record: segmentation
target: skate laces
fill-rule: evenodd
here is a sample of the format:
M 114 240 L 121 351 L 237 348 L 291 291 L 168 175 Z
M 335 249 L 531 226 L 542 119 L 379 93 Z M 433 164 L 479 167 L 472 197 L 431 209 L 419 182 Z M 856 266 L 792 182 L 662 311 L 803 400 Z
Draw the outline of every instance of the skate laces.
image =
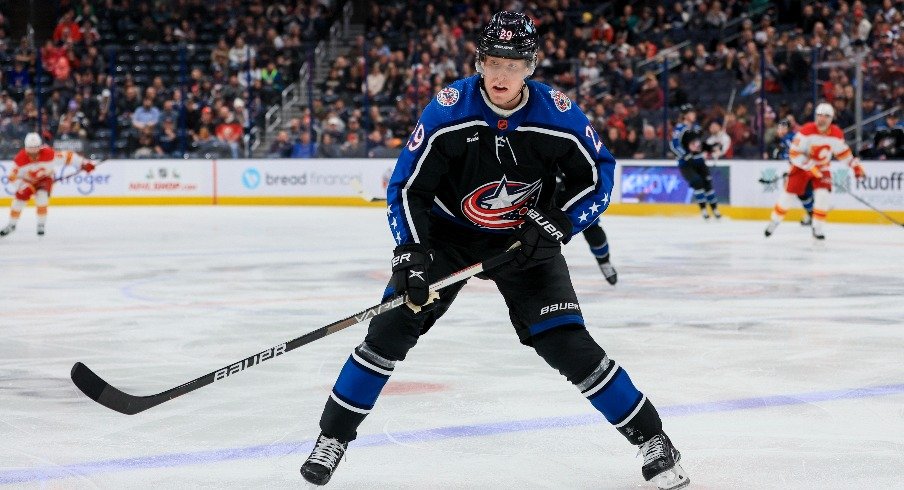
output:
M 341 442 L 337 439 L 321 436 L 317 441 L 311 455 L 307 461 L 314 462 L 322 465 L 332 470 L 338 463 L 345 451 L 347 444 Z
M 665 446 L 663 437 L 661 435 L 657 435 L 640 446 L 638 453 L 638 455 L 643 454 L 644 458 L 644 466 L 660 458 L 665 456 Z

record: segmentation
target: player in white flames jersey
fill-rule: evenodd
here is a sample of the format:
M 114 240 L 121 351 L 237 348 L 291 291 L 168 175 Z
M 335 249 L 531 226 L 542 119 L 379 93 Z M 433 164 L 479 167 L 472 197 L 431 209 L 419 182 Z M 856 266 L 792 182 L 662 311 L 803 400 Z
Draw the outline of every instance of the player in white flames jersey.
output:
M 845 142 L 842 130 L 832 122 L 835 114 L 831 104 L 821 103 L 815 109 L 815 121 L 802 126 L 792 141 L 789 151 L 789 158 L 791 165 L 785 191 L 775 205 L 771 214 L 771 221 L 765 231 L 765 236 L 769 237 L 783 220 L 788 208 L 806 188 L 808 183 L 812 183 L 814 195 L 812 226 L 812 233 L 815 238 L 821 240 L 825 238 L 823 229 L 829 207 L 829 194 L 832 188 L 830 164 L 833 157 L 852 168 L 857 179 L 865 178 L 865 171 L 857 158 L 853 157 L 852 151 Z
M 95 168 L 94 163 L 81 156 L 69 151 L 57 152 L 44 144 L 37 133 L 28 133 L 24 140 L 24 148 L 13 158 L 13 166 L 8 178 L 11 183 L 19 182 L 11 207 L 9 224 L 4 228 L 0 230 L 0 236 L 6 236 L 14 231 L 21 213 L 29 199 L 34 195 L 37 214 L 37 235 L 44 235 L 48 203 L 54 181 L 54 168 L 60 165 L 79 165 L 79 169 L 90 173 Z

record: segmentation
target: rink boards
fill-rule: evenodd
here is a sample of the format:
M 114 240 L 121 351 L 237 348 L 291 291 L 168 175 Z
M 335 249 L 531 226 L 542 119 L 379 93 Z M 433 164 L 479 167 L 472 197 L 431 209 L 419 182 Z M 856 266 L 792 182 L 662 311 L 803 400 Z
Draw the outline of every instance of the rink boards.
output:
M 54 187 L 52 205 L 235 205 L 318 205 L 381 206 L 374 198 L 384 197 L 395 159 L 281 159 L 173 160 L 108 160 L 91 174 L 75 173 L 73 168 L 59 168 L 56 175 L 61 179 Z M 616 167 L 615 182 L 608 213 L 628 215 L 687 215 L 696 213 L 691 191 L 680 175 L 674 160 L 621 160 Z M 888 222 L 883 217 L 863 204 L 861 200 L 904 222 L 904 161 L 869 161 L 863 163 L 868 175 L 864 181 L 856 181 L 848 167 L 833 166 L 833 190 L 829 220 L 841 222 Z M 734 160 L 713 162 L 712 169 L 714 185 L 726 215 L 739 219 L 765 219 L 783 189 L 783 179 L 789 164 L 780 161 Z M 0 162 L 1 204 L 8 205 L 17 185 L 7 179 L 12 162 Z M 800 211 L 792 210 L 791 217 Z

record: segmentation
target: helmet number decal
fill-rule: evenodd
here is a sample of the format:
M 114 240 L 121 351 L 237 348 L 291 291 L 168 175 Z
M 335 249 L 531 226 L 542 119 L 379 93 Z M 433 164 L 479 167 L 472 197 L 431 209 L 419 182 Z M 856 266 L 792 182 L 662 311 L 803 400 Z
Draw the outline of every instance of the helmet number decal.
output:
M 597 154 L 599 153 L 603 145 L 603 144 L 597 132 L 593 129 L 591 125 L 588 124 L 585 129 L 585 135 L 589 137 L 592 142 Z
M 499 39 L 509 41 L 513 38 L 513 31 L 504 29 L 502 29 L 499 34 Z

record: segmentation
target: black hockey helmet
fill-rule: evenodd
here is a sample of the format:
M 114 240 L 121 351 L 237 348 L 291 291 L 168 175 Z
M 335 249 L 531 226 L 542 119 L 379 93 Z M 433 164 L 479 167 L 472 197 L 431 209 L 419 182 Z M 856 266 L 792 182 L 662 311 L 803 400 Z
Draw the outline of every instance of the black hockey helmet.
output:
M 536 65 L 537 55 L 539 48 L 539 38 L 536 27 L 531 19 L 523 13 L 502 11 L 495 14 L 484 29 L 477 43 L 477 58 L 479 62 L 486 56 L 492 56 L 504 58 L 529 60 L 532 66 Z

